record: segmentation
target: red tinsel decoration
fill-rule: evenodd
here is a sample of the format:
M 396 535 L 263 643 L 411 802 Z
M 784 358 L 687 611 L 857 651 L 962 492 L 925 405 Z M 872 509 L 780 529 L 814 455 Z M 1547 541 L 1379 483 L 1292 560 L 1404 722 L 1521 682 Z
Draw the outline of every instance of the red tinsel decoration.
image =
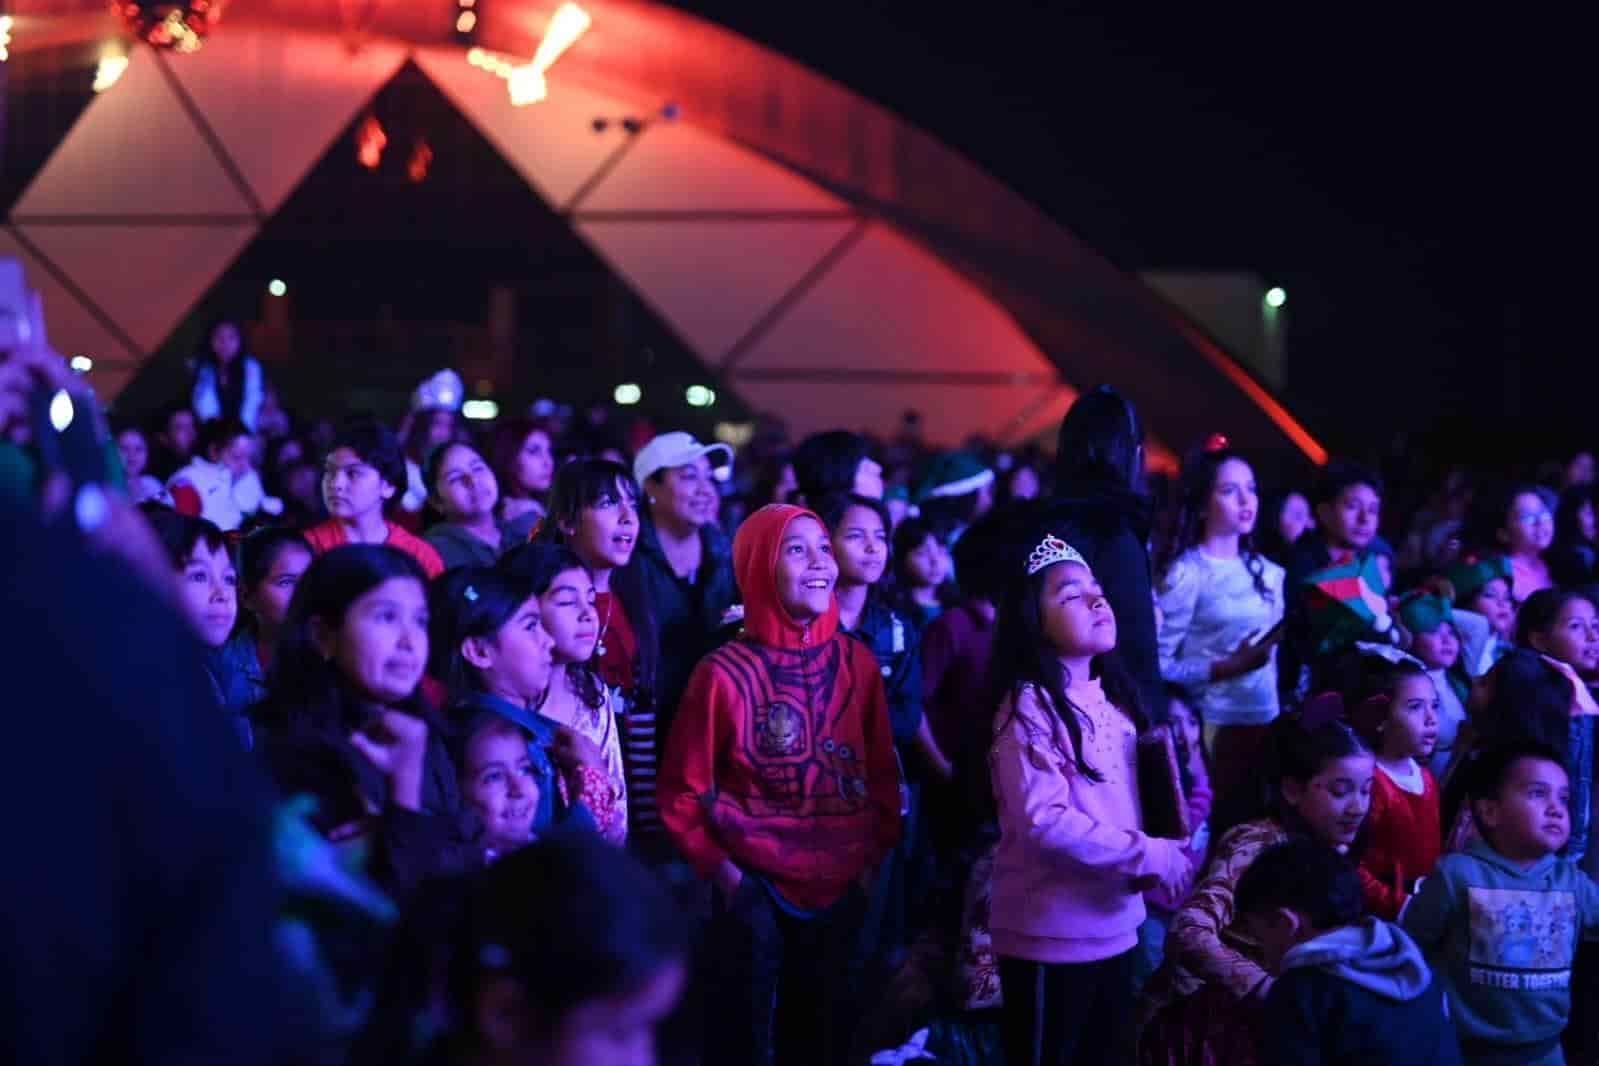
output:
M 181 52 L 195 52 L 220 19 L 222 5 L 220 0 L 114 0 L 113 8 L 134 35 L 154 47 Z

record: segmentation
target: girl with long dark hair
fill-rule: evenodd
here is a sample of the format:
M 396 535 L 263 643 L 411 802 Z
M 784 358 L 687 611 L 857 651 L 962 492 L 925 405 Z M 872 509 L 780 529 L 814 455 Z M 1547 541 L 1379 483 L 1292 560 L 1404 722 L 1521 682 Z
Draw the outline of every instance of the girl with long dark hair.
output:
M 1239 879 L 1262 852 L 1293 837 L 1310 837 L 1345 853 L 1357 853 L 1374 786 L 1375 760 L 1365 744 L 1341 719 L 1343 701 L 1336 696 L 1313 699 L 1304 714 L 1281 717 L 1270 728 L 1252 817 L 1228 829 L 1215 846 L 1207 872 L 1172 921 L 1164 963 L 1150 983 L 1141 1014 L 1146 1023 L 1140 1036 L 1138 1062 L 1143 1066 L 1259 1061 L 1252 1003 L 1262 1002 L 1272 982 L 1261 945 L 1239 921 L 1233 903 Z
M 444 724 L 419 692 L 429 653 L 429 615 L 424 572 L 412 556 L 382 545 L 343 545 L 319 555 L 301 577 L 282 629 L 266 698 L 254 716 L 268 765 L 280 772 L 294 760 L 276 759 L 273 753 L 331 749 L 340 762 L 353 767 L 366 817 L 357 829 L 376 838 L 374 877 L 402 896 L 426 877 L 470 868 L 480 825 L 463 811 Z
M 1163 620 L 1158 639 L 1162 676 L 1192 691 L 1204 716 L 1214 759 L 1214 788 L 1226 793 L 1248 769 L 1268 726 L 1279 712 L 1274 637 L 1266 636 L 1284 616 L 1284 570 L 1256 550 L 1254 537 L 1261 499 L 1252 467 L 1222 439 L 1214 438 L 1187 458 L 1178 485 L 1178 515 L 1157 592 Z
M 499 569 L 524 581 L 539 601 L 541 624 L 552 642 L 550 680 L 536 708 L 541 716 L 590 739 L 600 752 L 617 798 L 618 817 L 612 831 L 613 842 L 621 843 L 626 837 L 626 777 L 621 748 L 617 708 L 621 701 L 620 693 L 603 682 L 595 662 L 599 618 L 594 606 L 596 596 L 592 577 L 571 549 L 553 544 L 527 544 L 504 557 Z
M 639 537 L 639 487 L 625 467 L 606 459 L 576 459 L 559 470 L 549 498 L 549 511 L 534 540 L 569 547 L 594 579 L 597 625 L 595 662 L 604 684 L 620 691 L 624 712 L 621 724 L 631 836 L 636 845 L 665 849 L 666 844 L 655 799 L 657 768 L 664 739 L 658 726 L 656 703 L 659 641 L 656 618 L 640 568 L 633 564 Z
M 1024 581 L 1015 581 L 1000 608 L 992 675 L 1000 706 L 994 721 L 989 767 L 1000 836 L 994 859 L 990 929 L 1004 993 L 1002 1024 L 1007 1063 L 1022 1065 L 1119 1062 L 1132 1012 L 1132 983 L 1139 926 L 1146 916 L 1141 889 L 1158 885 L 1177 890 L 1192 869 L 1182 842 L 1143 834 L 1136 759 L 1137 734 L 1147 725 L 1136 688 L 1112 654 L 1117 638 L 1116 616 L 1081 553 L 1051 533 L 1030 552 Z
M 539 713 L 551 681 L 553 640 L 543 624 L 541 601 L 529 579 L 489 568 L 461 567 L 435 581 L 429 593 L 433 645 L 432 672 L 449 687 L 452 719 L 465 722 L 487 712 L 514 723 L 529 735 L 528 749 L 538 786 L 538 808 L 529 826 L 536 834 L 574 818 L 618 843 L 626 833 L 621 787 L 610 779 L 603 752 L 588 737 Z
M 527 417 L 513 419 L 497 424 L 490 440 L 489 453 L 500 487 L 500 517 L 514 540 L 524 540 L 545 513 L 545 500 L 552 487 L 556 469 L 554 445 L 557 435 L 554 427 L 547 420 Z
M 1079 397 L 1064 417 L 1058 433 L 1054 493 L 1045 510 L 1053 526 L 1070 530 L 1070 541 L 1088 560 L 1118 620 L 1118 655 L 1139 686 L 1142 705 L 1162 714 L 1164 690 L 1155 631 L 1152 570 L 1148 550 L 1152 521 L 1151 505 L 1143 490 L 1144 431 L 1134 405 L 1110 386 L 1101 386 Z

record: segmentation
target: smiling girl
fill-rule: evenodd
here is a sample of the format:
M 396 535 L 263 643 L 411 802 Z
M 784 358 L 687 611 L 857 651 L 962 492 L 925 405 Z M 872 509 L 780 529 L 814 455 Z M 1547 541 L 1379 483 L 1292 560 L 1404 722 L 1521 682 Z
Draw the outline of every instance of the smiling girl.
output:
M 631 828 L 635 844 L 665 844 L 655 800 L 657 767 L 663 742 L 657 722 L 659 639 L 656 618 L 642 573 L 633 560 L 640 533 L 638 485 L 622 465 L 603 459 L 578 459 L 560 468 L 550 495 L 548 515 L 535 536 L 535 542 L 561 544 L 570 549 L 592 577 L 595 592 L 594 607 L 597 619 L 595 666 L 604 685 L 620 690 L 624 709 L 621 725 Z
M 1371 801 L 1376 767 L 1371 752 L 1339 718 L 1342 700 L 1314 700 L 1304 714 L 1281 718 L 1271 727 L 1266 747 L 1269 798 L 1264 815 L 1231 828 L 1217 843 L 1205 875 L 1174 918 L 1166 945 L 1166 959 L 1147 990 L 1138 1062 L 1144 1066 L 1168 1063 L 1258 1061 L 1254 1020 L 1273 980 L 1265 968 L 1262 946 L 1241 926 L 1233 906 L 1238 880 L 1261 853 L 1293 836 L 1308 836 L 1345 853 L 1355 850 Z
M 661 815 L 674 842 L 701 875 L 717 885 L 707 946 L 716 977 L 713 999 L 727 1018 L 712 1034 L 704 1062 L 712 1066 L 771 1062 L 779 1033 L 803 1018 L 787 1047 L 796 1062 L 845 1062 L 857 1006 L 860 925 L 875 868 L 899 835 L 899 776 L 879 665 L 866 646 L 839 632 L 834 587 L 839 573 L 828 531 L 812 511 L 772 504 L 753 513 L 736 534 L 733 560 L 747 612 L 741 637 L 703 659 L 691 678 L 668 742 L 660 778 Z
M 529 737 L 525 748 L 536 771 L 539 791 L 532 828 L 540 832 L 559 822 L 576 819 L 579 825 L 595 827 L 610 839 L 620 840 L 623 822 L 620 788 L 611 781 L 602 751 L 585 736 L 538 713 L 551 681 L 553 640 L 543 624 L 541 600 L 528 580 L 487 568 L 465 567 L 450 571 L 429 588 L 434 653 L 432 670 L 450 686 L 452 719 L 462 722 L 490 712 L 518 726 Z

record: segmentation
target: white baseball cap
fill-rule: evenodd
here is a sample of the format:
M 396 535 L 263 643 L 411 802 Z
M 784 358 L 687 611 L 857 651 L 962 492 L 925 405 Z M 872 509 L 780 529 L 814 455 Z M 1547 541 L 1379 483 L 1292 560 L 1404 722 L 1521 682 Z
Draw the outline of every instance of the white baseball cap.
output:
M 660 470 L 672 469 L 692 463 L 702 456 L 709 457 L 713 469 L 731 464 L 734 455 L 729 447 L 722 443 L 703 444 L 687 432 L 670 432 L 655 436 L 642 448 L 635 458 L 633 466 L 634 477 L 640 484 Z

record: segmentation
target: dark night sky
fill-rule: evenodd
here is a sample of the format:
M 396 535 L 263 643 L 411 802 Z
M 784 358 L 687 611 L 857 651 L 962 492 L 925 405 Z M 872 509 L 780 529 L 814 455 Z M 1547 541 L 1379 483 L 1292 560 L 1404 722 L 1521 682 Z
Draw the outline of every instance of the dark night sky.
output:
M 1466 24 L 1461 7 L 1404 15 L 1339 7 L 1304 17 L 1292 3 L 1206 12 L 1130 7 L 1110 13 L 1069 5 L 1013 2 L 944 9 L 878 0 L 781 5 L 679 0 L 678 5 L 761 41 L 883 104 L 967 154 L 1126 268 L 1254 269 L 1290 292 L 1290 402 L 1337 445 L 1360 446 L 1356 429 L 1373 421 L 1420 432 L 1519 414 L 1577 433 L 1572 421 L 1546 417 L 1586 410 L 1586 390 L 1571 387 L 1588 362 L 1581 271 L 1591 271 L 1591 217 L 1572 135 L 1592 129 L 1573 51 L 1578 28 L 1528 10 L 1515 25 Z

